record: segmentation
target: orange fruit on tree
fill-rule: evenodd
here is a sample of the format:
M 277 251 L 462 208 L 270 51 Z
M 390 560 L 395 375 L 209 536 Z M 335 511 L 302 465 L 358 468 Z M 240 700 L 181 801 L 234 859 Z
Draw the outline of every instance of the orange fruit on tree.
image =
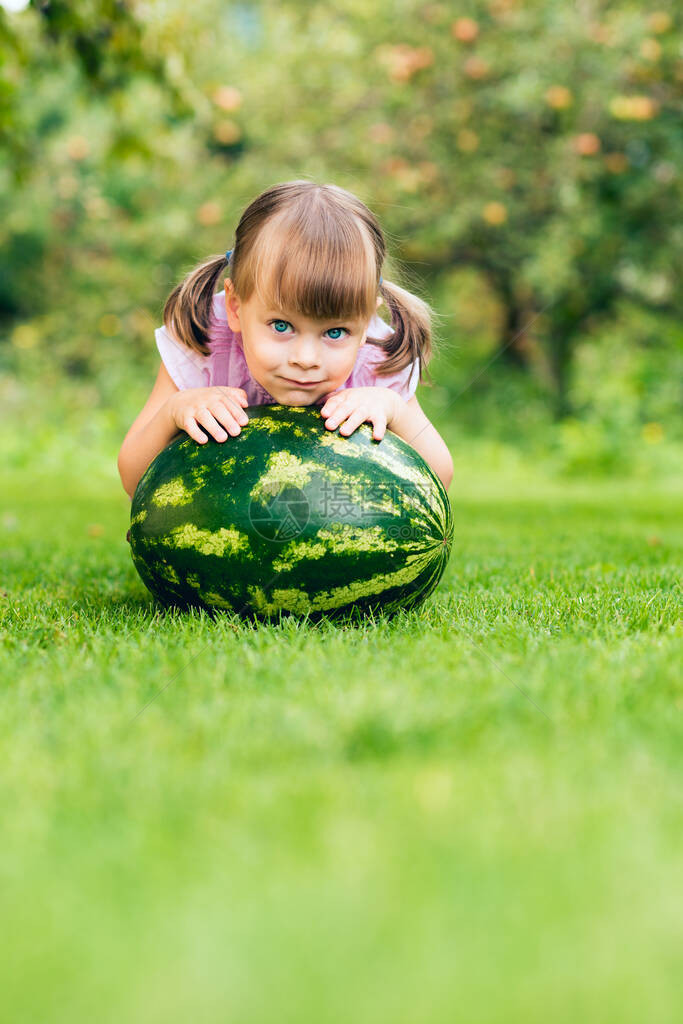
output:
M 468 43 L 473 42 L 477 37 L 479 33 L 479 25 L 475 20 L 469 17 L 462 17 L 453 22 L 451 26 L 451 30 L 453 35 L 458 41 Z
M 494 226 L 498 226 L 504 223 L 507 219 L 507 210 L 503 203 L 496 201 L 492 201 L 485 204 L 482 213 L 484 219 L 490 224 Z
M 578 154 L 582 156 L 590 156 L 595 154 L 600 150 L 601 146 L 600 140 L 596 134 L 591 132 L 585 132 L 574 136 L 572 143 L 573 147 Z

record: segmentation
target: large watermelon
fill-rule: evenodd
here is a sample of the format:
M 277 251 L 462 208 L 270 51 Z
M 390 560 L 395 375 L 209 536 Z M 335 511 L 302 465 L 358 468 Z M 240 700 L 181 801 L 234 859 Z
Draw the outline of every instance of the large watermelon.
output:
M 145 585 L 163 604 L 233 610 L 244 615 L 268 619 L 281 613 L 332 617 L 355 609 L 390 612 L 419 605 L 434 589 L 442 576 L 450 554 L 453 524 L 449 499 L 440 480 L 414 448 L 388 430 L 380 442 L 372 439 L 372 425 L 364 423 L 348 437 L 326 429 L 318 407 L 262 405 L 248 407 L 249 422 L 237 437 L 200 444 L 184 433 L 175 439 L 153 460 L 139 482 L 132 501 L 130 538 L 133 561 Z

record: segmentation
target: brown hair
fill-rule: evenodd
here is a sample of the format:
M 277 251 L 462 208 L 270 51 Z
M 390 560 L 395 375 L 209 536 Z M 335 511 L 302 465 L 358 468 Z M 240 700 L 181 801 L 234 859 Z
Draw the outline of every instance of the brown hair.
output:
M 384 236 L 375 215 L 355 195 L 336 185 L 297 180 L 274 185 L 261 193 L 244 211 L 237 227 L 229 268 L 236 295 L 247 302 L 255 291 L 266 306 L 291 310 L 312 319 L 332 320 L 356 317 L 368 320 L 376 313 L 378 291 L 390 311 L 394 334 L 380 344 L 388 356 L 377 368 L 378 376 L 396 373 L 419 357 L 420 381 L 432 354 L 431 308 L 424 300 L 393 282 L 379 281 L 386 252 Z M 228 269 L 224 253 L 199 263 L 172 291 L 164 304 L 163 319 L 167 329 L 188 347 L 205 355 L 209 354 L 208 343 L 213 296 L 222 285 Z

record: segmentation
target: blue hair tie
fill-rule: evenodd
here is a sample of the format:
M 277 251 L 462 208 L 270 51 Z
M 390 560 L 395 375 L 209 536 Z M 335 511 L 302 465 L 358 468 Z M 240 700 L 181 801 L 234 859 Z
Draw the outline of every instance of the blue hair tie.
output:
M 380 274 L 379 285 L 381 286 L 383 282 L 383 278 Z

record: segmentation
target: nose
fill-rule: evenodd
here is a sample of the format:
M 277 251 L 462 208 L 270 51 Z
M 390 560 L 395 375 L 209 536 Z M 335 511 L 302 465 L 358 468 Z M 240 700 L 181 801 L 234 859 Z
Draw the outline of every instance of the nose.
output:
M 314 338 L 308 335 L 301 335 L 296 341 L 292 343 L 289 356 L 289 364 L 309 369 L 319 366 L 320 362 L 317 344 Z

